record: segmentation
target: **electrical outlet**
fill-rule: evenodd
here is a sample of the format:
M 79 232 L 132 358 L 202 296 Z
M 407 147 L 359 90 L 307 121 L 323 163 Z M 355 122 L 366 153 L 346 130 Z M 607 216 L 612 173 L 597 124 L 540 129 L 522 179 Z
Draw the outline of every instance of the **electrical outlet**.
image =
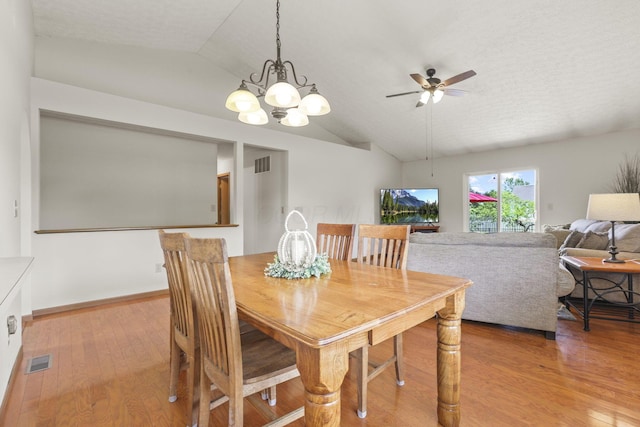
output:
M 163 268 L 163 264 L 161 263 L 157 263 L 156 266 L 155 272 L 157 273 L 161 273 Z

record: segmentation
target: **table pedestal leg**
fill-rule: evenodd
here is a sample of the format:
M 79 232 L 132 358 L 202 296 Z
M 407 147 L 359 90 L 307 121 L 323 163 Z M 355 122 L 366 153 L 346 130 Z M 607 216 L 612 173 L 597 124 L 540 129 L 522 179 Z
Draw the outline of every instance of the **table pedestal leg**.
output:
M 340 427 L 340 389 L 345 375 L 348 370 L 348 352 L 344 346 L 327 346 L 320 349 L 316 349 L 305 347 L 297 349 L 297 364 L 305 390 L 305 426 L 313 426 Z
M 460 399 L 461 355 L 460 351 L 461 337 L 461 317 L 464 306 L 464 290 L 460 292 L 448 298 L 446 306 L 438 312 L 438 320 L 437 333 L 438 339 L 437 362 L 438 400 L 437 414 L 439 424 L 445 427 L 460 426 Z

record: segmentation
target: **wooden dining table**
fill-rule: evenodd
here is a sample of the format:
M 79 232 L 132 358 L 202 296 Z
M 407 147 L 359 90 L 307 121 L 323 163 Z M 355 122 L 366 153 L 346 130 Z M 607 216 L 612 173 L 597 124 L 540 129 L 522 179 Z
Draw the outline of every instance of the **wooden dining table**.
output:
M 437 337 L 437 386 L 438 390 L 437 415 L 439 424 L 447 427 L 460 425 L 460 371 L 461 315 L 464 308 L 465 289 L 473 283 L 469 279 L 375 266 L 348 261 L 330 260 L 331 272 L 318 278 L 290 280 L 265 276 L 264 271 L 267 264 L 274 261 L 274 253 L 230 257 L 229 262 L 239 317 L 296 351 L 297 365 L 305 391 L 305 425 L 310 426 L 340 426 L 340 389 L 349 365 L 349 352 L 370 344 L 375 345 L 431 318 L 438 314 Z

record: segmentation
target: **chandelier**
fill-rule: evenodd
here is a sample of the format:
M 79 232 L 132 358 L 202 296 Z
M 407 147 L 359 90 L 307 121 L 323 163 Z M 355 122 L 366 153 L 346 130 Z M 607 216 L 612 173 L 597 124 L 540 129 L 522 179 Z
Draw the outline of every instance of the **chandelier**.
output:
M 278 0 L 276 6 L 276 34 L 277 56 L 275 61 L 270 59 L 265 61 L 259 79 L 257 79 L 257 73 L 253 73 L 249 76 L 249 80 L 242 80 L 239 88 L 228 96 L 225 105 L 227 109 L 238 113 L 238 119 L 245 123 L 255 125 L 262 125 L 268 122 L 267 114 L 260 104 L 258 97 L 264 97 L 264 102 L 272 107 L 271 114 L 280 124 L 293 127 L 305 126 L 309 123 L 308 116 L 317 116 L 326 114 L 330 112 L 329 102 L 318 91 L 315 84 L 307 84 L 307 76 L 301 76 L 301 82 L 296 74 L 292 61 L 281 61 L 281 44 L 279 32 L 280 26 L 280 1 Z M 302 100 L 298 89 L 310 88 L 308 93 Z M 249 90 L 249 85 L 257 90 L 257 96 Z M 275 75 L 275 82 L 270 85 L 270 75 Z M 295 86 L 288 81 L 289 73 Z

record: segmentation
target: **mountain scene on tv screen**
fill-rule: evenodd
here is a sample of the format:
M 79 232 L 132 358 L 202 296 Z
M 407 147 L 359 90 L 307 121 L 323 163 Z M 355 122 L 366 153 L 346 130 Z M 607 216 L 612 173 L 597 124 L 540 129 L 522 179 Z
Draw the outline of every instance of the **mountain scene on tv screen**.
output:
M 384 224 L 394 224 L 398 223 L 403 224 L 424 223 L 439 222 L 438 189 L 386 189 L 381 191 L 381 222 Z

